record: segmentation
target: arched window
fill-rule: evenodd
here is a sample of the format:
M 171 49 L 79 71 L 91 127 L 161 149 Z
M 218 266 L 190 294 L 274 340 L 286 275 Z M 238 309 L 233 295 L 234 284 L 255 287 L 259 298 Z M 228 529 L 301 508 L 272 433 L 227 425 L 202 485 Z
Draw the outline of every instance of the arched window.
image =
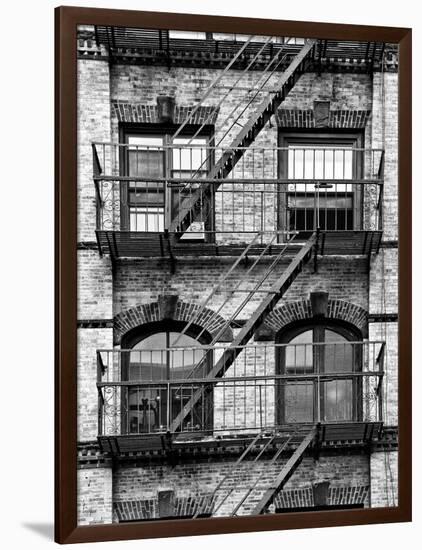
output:
M 169 381 L 204 378 L 212 364 L 212 353 L 202 347 L 212 340 L 210 335 L 194 324 L 183 334 L 187 323 L 169 320 L 141 326 L 131 332 L 122 339 L 122 347 L 128 351 L 122 353 L 122 381 L 149 383 L 138 386 L 129 386 L 123 389 L 122 402 L 122 429 L 127 433 L 147 433 L 167 430 L 198 388 L 195 384 L 183 383 L 179 385 L 166 385 Z M 209 430 L 212 419 L 212 392 L 204 392 L 204 397 L 195 406 L 192 413 L 184 420 L 179 429 L 187 431 Z
M 286 423 L 319 421 L 326 422 L 340 422 L 358 420 L 361 416 L 361 385 L 360 378 L 346 375 L 361 370 L 362 357 L 361 338 L 357 331 L 343 326 L 322 322 L 311 325 L 304 325 L 286 330 L 279 335 L 276 356 L 277 357 L 277 373 L 291 375 L 292 379 L 280 380 L 278 387 L 278 422 L 282 424 Z M 332 378 L 325 376 L 318 380 L 314 375 L 319 373 L 325 375 L 332 373 Z

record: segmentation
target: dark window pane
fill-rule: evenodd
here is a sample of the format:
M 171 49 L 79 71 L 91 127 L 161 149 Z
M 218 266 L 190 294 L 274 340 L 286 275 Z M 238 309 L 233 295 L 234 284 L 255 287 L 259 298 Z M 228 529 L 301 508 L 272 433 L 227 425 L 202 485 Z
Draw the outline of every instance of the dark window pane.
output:
M 325 421 L 343 421 L 352 420 L 353 416 L 353 387 L 352 380 L 336 380 L 324 382 L 322 385 L 323 399 L 324 399 Z
M 159 178 L 164 176 L 164 157 L 162 151 L 150 150 L 146 150 L 134 148 L 135 149 L 129 149 L 128 153 L 129 159 L 129 175 L 144 178 Z
M 353 210 L 340 208 L 336 209 L 319 209 L 319 224 L 315 217 L 315 212 L 313 209 L 303 208 L 289 209 L 289 230 L 306 231 L 312 231 L 319 225 L 320 229 L 325 230 L 353 230 L 354 225 L 353 220 Z
M 351 372 L 354 370 L 353 365 L 353 356 L 355 345 L 350 343 L 346 338 L 338 333 L 328 329 L 325 329 L 325 340 L 326 344 L 324 347 L 325 354 L 324 361 L 324 372 Z
M 285 422 L 311 422 L 313 418 L 314 386 L 312 382 L 295 382 L 293 383 L 286 383 L 284 386 L 284 391 L 285 413 L 284 418 Z
M 285 350 L 285 367 L 287 373 L 295 372 L 300 373 L 313 371 L 313 360 L 312 337 L 312 329 L 301 333 L 291 340 L 287 346 L 282 348 Z
M 144 204 L 159 205 L 164 204 L 164 188 L 160 183 L 160 188 L 157 188 L 148 184 L 142 184 L 138 182 L 138 185 L 136 189 L 129 189 L 129 201 L 131 205 Z
M 338 375 L 355 372 L 359 369 L 360 346 L 334 330 L 322 327 L 317 329 L 308 329 L 297 335 L 292 339 L 281 354 L 284 360 L 283 370 L 291 375 L 313 372 L 316 365 L 320 365 L 321 373 L 332 373 Z M 351 378 L 341 379 L 335 377 L 335 379 L 322 379 L 319 383 L 319 389 L 321 397 L 321 419 L 330 422 L 352 421 L 359 412 L 359 403 L 357 399 L 357 389 L 359 381 L 355 381 Z M 315 403 L 315 391 L 318 387 L 318 381 L 310 381 L 297 379 L 280 383 L 281 396 L 285 422 L 309 422 L 313 421 Z M 318 343 L 314 341 L 318 334 Z M 311 352 L 307 352 L 308 346 Z
M 128 396 L 128 409 L 129 433 L 139 433 L 156 431 L 165 429 L 166 397 L 165 393 L 160 388 L 147 388 L 143 389 L 137 388 L 130 388 Z

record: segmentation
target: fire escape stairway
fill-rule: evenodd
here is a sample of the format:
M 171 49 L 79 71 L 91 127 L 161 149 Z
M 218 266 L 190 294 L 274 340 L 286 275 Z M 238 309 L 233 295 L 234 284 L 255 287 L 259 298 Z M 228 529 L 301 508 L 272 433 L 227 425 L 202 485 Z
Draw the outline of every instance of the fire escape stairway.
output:
M 182 204 L 179 210 L 175 214 L 168 231 L 183 234 L 200 213 L 204 197 L 211 196 L 213 190 L 229 175 L 243 155 L 246 148 L 250 146 L 292 89 L 301 75 L 305 72 L 307 65 L 312 60 L 317 40 L 308 40 L 300 51 L 294 58 L 280 79 L 278 92 L 274 94 L 269 93 L 260 104 L 253 115 L 235 137 L 229 147 L 222 155 L 211 170 L 210 179 L 215 179 L 218 183 L 209 183 L 194 189 Z M 193 185 L 198 180 L 192 180 Z
M 317 240 L 317 236 L 315 232 L 301 247 L 281 275 L 266 293 L 264 297 L 229 346 L 225 349 L 224 353 L 214 365 L 207 375 L 207 378 L 212 379 L 222 377 L 229 368 L 262 323 L 268 313 L 270 313 L 275 306 L 285 293 L 302 270 L 304 265 L 311 257 Z M 195 406 L 203 396 L 203 392 L 199 388 L 192 396 L 180 412 L 173 420 L 170 425 L 170 431 L 175 432 L 179 430 L 185 419 L 191 412 Z
M 267 433 L 261 432 L 254 438 L 239 458 L 219 482 L 213 492 L 213 517 L 231 517 L 245 515 L 258 515 L 264 512 L 272 502 L 277 493 L 281 490 L 295 471 L 302 459 L 305 452 L 314 440 L 317 433 L 317 425 L 312 426 L 298 427 L 295 431 L 284 433 L 275 431 Z M 281 461 L 281 454 L 292 452 L 287 461 Z

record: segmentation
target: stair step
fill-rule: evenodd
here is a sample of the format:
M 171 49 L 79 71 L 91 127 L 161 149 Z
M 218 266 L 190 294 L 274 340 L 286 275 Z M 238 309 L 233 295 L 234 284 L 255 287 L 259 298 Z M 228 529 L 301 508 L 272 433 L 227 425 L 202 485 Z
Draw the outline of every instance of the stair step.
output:
M 215 488 L 213 496 L 213 517 L 226 517 L 250 515 L 258 515 L 267 508 L 277 493 L 282 489 L 297 467 L 307 449 L 313 440 L 317 432 L 317 426 L 311 426 L 306 430 L 293 434 L 280 446 L 274 451 L 273 458 L 264 462 L 256 459 L 247 461 L 246 458 L 248 451 L 253 449 L 257 442 L 257 438 L 253 441 L 230 470 Z M 280 460 L 281 453 L 287 448 L 287 443 L 296 441 L 296 447 L 288 459 Z M 277 435 L 273 432 L 272 437 Z

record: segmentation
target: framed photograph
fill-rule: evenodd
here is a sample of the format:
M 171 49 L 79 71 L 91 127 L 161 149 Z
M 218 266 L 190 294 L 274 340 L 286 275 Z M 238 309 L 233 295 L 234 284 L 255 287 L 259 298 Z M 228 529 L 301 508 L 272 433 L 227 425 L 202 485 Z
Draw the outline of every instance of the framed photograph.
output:
M 411 29 L 62 7 L 56 10 L 56 541 L 62 543 L 411 521 Z

